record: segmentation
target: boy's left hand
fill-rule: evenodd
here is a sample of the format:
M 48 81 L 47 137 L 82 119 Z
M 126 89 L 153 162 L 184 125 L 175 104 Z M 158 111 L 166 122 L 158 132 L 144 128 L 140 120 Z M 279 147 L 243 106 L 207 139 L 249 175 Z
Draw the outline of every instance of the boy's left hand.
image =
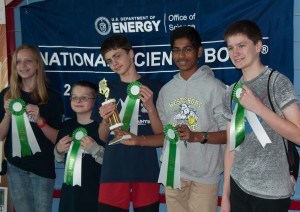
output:
M 154 110 L 155 110 L 155 106 L 153 102 L 153 93 L 147 86 L 141 85 L 140 88 L 140 98 L 143 103 L 144 106 L 147 111 L 150 112 Z
M 95 141 L 89 136 L 85 136 L 87 137 L 82 138 L 81 143 L 81 148 L 86 151 L 91 148 L 91 147 Z
M 130 135 L 131 137 L 130 139 L 126 139 L 122 140 L 121 144 L 127 145 L 130 146 L 138 146 L 139 144 L 139 142 L 138 137 L 141 137 L 139 136 L 137 136 L 129 132 L 126 132 L 126 135 Z
M 263 105 L 260 99 L 256 97 L 252 90 L 245 85 L 244 84 L 242 88 L 243 90 L 240 96 L 239 100 L 242 106 L 246 108 L 246 109 L 255 113 L 258 114 L 262 105 Z
M 178 132 L 179 132 L 179 136 L 180 140 L 184 141 L 193 142 L 194 140 L 194 132 L 191 131 L 187 125 L 178 125 L 175 127 Z

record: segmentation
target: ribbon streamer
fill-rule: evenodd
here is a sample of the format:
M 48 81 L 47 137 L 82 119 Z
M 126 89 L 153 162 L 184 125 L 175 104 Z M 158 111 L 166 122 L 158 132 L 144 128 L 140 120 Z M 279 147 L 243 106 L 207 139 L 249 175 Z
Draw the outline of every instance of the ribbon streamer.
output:
M 164 127 L 164 133 L 167 143 L 165 147 L 161 168 L 159 176 L 158 183 L 161 183 L 166 186 L 172 187 L 173 189 L 177 189 L 177 188 L 181 189 L 180 178 L 180 149 L 178 143 L 178 137 L 179 137 L 178 133 L 174 127 L 170 124 L 169 124 Z
M 68 185 L 74 186 L 76 185 L 81 186 L 82 160 L 82 155 L 83 151 L 80 147 L 80 143 L 82 139 L 82 138 L 87 136 L 87 130 L 81 127 L 76 129 L 75 129 L 73 133 L 72 134 L 72 143 L 69 150 L 67 155 L 66 166 L 64 176 L 64 182 Z
M 18 156 L 18 157 L 22 157 L 29 156 L 36 153 L 37 152 L 41 152 L 41 150 L 39 146 L 35 136 L 28 118 L 25 112 L 25 108 L 26 108 L 25 102 L 21 99 L 20 98 L 16 98 L 11 101 L 9 105 L 9 109 L 12 115 L 12 153 L 13 157 Z
M 245 137 L 245 122 L 244 107 L 240 104 L 239 99 L 240 96 L 242 92 L 242 83 L 237 83 L 233 90 L 234 100 L 237 104 L 236 105 L 234 116 L 233 118 L 234 122 L 232 123 L 234 123 L 235 135 L 235 147 L 237 147 L 244 141 Z
M 242 91 L 242 84 L 238 82 L 234 89 L 233 93 L 234 101 L 237 103 L 234 108 L 232 119 L 230 125 L 230 151 L 234 150 L 244 141 L 245 137 L 245 118 L 247 119 L 250 125 L 258 139 L 263 148 L 264 147 L 265 147 L 267 143 L 272 143 L 270 139 L 259 121 L 255 113 L 249 111 L 242 106 L 239 102 L 240 95 Z

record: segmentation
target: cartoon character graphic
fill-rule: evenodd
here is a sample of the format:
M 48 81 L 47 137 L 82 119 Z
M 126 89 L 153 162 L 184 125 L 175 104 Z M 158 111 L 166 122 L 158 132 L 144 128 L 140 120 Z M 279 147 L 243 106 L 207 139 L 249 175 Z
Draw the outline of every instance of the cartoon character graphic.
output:
M 190 126 L 196 125 L 196 123 L 199 117 L 197 115 L 195 111 L 191 106 L 184 103 L 182 104 L 181 104 L 179 109 L 176 112 L 177 116 L 176 114 L 174 118 L 176 120 L 177 124 L 188 124 Z

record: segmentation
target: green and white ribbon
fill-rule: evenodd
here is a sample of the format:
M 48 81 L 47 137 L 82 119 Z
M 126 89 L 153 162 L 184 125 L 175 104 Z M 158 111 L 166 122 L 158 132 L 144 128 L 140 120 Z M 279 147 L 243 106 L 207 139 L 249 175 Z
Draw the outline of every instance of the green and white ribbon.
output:
M 233 93 L 233 99 L 236 103 L 233 113 L 233 116 L 231 122 L 231 126 L 230 131 L 231 129 L 230 136 L 230 150 L 232 150 L 239 146 L 244 140 L 245 138 L 245 111 L 244 107 L 240 104 L 239 99 L 240 96 L 242 92 L 242 83 L 237 83 L 234 88 Z
M 37 152 L 41 152 L 41 150 L 39 146 L 36 138 L 34 134 L 30 123 L 26 113 L 25 110 L 26 110 L 26 106 L 25 102 L 21 99 L 20 98 L 16 98 L 12 100 L 11 99 L 9 106 L 9 110 L 12 115 L 12 153 L 13 157 L 18 156 L 18 157 L 22 157 L 29 156 L 36 153 Z
M 170 124 L 164 126 L 164 133 L 166 141 L 161 168 L 159 176 L 158 183 L 162 183 L 164 186 L 168 186 L 174 189 L 178 189 L 177 188 L 181 189 L 180 178 L 180 149 L 178 143 L 179 139 L 179 135 L 175 128 Z
M 140 87 L 141 83 L 137 81 L 130 83 L 127 88 L 127 96 L 124 105 L 126 106 L 122 108 L 119 115 L 122 120 L 123 126 L 120 128 L 123 130 L 128 131 L 130 127 L 130 132 L 137 134 L 138 118 L 140 100 L 139 97 L 140 91 Z
M 68 185 L 74 186 L 76 185 L 81 186 L 81 182 L 82 164 L 82 155 L 83 151 L 80 147 L 81 142 L 82 138 L 86 137 L 87 135 L 87 130 L 84 128 L 80 127 L 76 129 L 75 129 L 73 133 L 72 134 L 72 142 L 69 150 L 67 156 L 65 169 L 64 178 L 64 182 Z
M 271 141 L 261 124 L 256 115 L 256 114 L 246 109 L 240 104 L 239 99 L 242 92 L 242 83 L 237 83 L 233 91 L 233 98 L 236 103 L 235 107 L 233 111 L 233 116 L 230 125 L 230 151 L 234 150 L 244 141 L 245 137 L 245 118 L 247 118 L 247 120 L 253 131 L 257 137 L 263 148 L 264 147 L 265 147 L 267 143 L 271 143 Z

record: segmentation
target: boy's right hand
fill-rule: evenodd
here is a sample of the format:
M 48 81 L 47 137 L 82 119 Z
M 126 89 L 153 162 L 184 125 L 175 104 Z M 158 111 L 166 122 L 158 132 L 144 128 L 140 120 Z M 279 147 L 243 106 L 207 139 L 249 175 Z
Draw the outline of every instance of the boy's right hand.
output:
M 61 154 L 62 154 L 68 151 L 69 150 L 72 139 L 68 134 L 67 136 L 65 136 L 59 140 L 59 141 L 56 145 L 56 147 L 55 147 L 58 153 Z
M 99 113 L 102 119 L 107 123 L 110 121 L 108 121 L 109 117 L 111 117 L 114 112 L 116 105 L 115 103 L 110 103 L 108 104 L 102 105 L 99 109 Z

